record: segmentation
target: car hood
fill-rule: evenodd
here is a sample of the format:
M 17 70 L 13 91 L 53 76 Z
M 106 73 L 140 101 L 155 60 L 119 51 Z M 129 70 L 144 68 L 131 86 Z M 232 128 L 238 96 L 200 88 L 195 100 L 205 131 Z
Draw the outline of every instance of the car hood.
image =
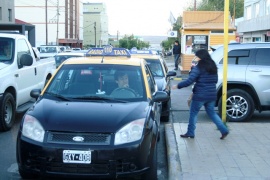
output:
M 75 102 L 59 101 L 47 99 L 42 99 L 36 103 L 33 107 L 29 109 L 28 113 L 38 119 L 41 124 L 46 131 L 62 131 L 85 132 L 115 132 L 128 123 L 136 119 L 145 118 L 148 112 L 149 108 L 149 102 L 112 103 L 102 101 L 96 102 L 91 102 L 87 101 L 83 102 Z
M 163 91 L 166 87 L 166 82 L 165 77 L 154 77 L 156 83 L 158 87 L 159 92 L 160 91 Z

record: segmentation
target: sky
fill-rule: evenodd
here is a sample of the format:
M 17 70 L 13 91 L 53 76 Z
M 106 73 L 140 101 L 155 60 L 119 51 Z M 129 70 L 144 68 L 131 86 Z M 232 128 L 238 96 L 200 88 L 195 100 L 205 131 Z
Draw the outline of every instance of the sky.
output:
M 183 10 L 193 3 L 193 0 L 84 0 L 81 2 L 88 3 L 97 3 L 102 2 L 106 4 L 107 9 L 109 34 L 116 35 L 118 30 L 119 35 L 131 34 L 135 35 L 144 35 L 163 36 L 167 36 L 168 32 L 173 28 L 169 22 L 170 12 L 172 12 L 173 16 L 176 18 L 182 14 Z

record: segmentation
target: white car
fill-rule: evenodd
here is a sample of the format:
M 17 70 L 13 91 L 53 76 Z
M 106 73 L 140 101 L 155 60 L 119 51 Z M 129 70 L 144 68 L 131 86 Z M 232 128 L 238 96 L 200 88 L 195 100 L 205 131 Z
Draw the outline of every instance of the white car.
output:
M 40 52 L 40 58 L 42 59 L 46 58 L 53 57 L 57 54 L 61 52 L 60 46 L 55 46 L 51 45 L 51 46 L 49 45 L 47 46 L 43 45 L 45 46 L 41 46 L 38 48 Z

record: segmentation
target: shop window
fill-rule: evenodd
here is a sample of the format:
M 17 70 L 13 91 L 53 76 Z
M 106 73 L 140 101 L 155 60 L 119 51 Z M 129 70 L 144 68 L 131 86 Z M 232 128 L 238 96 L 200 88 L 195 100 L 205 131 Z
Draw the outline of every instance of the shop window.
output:
M 205 49 L 208 50 L 208 36 L 200 35 L 187 35 L 186 38 L 186 43 L 185 54 L 194 54 L 197 50 L 201 49 Z

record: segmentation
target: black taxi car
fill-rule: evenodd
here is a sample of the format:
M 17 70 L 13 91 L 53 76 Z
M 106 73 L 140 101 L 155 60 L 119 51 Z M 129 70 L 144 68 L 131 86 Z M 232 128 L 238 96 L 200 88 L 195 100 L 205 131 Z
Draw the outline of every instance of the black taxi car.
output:
M 106 178 L 113 179 L 126 176 L 147 179 L 157 179 L 157 144 L 159 129 L 158 125 L 160 120 L 160 101 L 168 101 L 168 94 L 158 90 L 153 77 L 145 60 L 136 58 L 131 58 L 128 50 L 110 47 L 90 49 L 86 57 L 78 58 L 71 58 L 63 62 L 57 70 L 55 74 L 43 90 L 32 90 L 31 95 L 37 99 L 36 103 L 28 110 L 22 119 L 17 139 L 17 159 L 19 171 L 22 178 L 32 178 L 52 176 L 60 177 L 89 178 Z M 118 81 L 129 82 L 129 86 L 120 86 Z M 119 75 L 124 74 L 121 80 Z
M 149 66 L 152 74 L 153 75 L 159 91 L 163 91 L 167 93 L 169 97 L 168 101 L 166 101 L 162 102 L 162 107 L 161 120 L 165 122 L 169 121 L 170 110 L 171 106 L 171 99 L 170 94 L 171 92 L 170 77 L 175 76 L 176 76 L 176 72 L 174 71 L 168 71 L 168 68 L 164 59 L 159 55 L 157 55 L 150 50 L 137 50 L 136 48 L 132 48 L 130 51 L 132 57 L 142 58 L 145 59 Z

